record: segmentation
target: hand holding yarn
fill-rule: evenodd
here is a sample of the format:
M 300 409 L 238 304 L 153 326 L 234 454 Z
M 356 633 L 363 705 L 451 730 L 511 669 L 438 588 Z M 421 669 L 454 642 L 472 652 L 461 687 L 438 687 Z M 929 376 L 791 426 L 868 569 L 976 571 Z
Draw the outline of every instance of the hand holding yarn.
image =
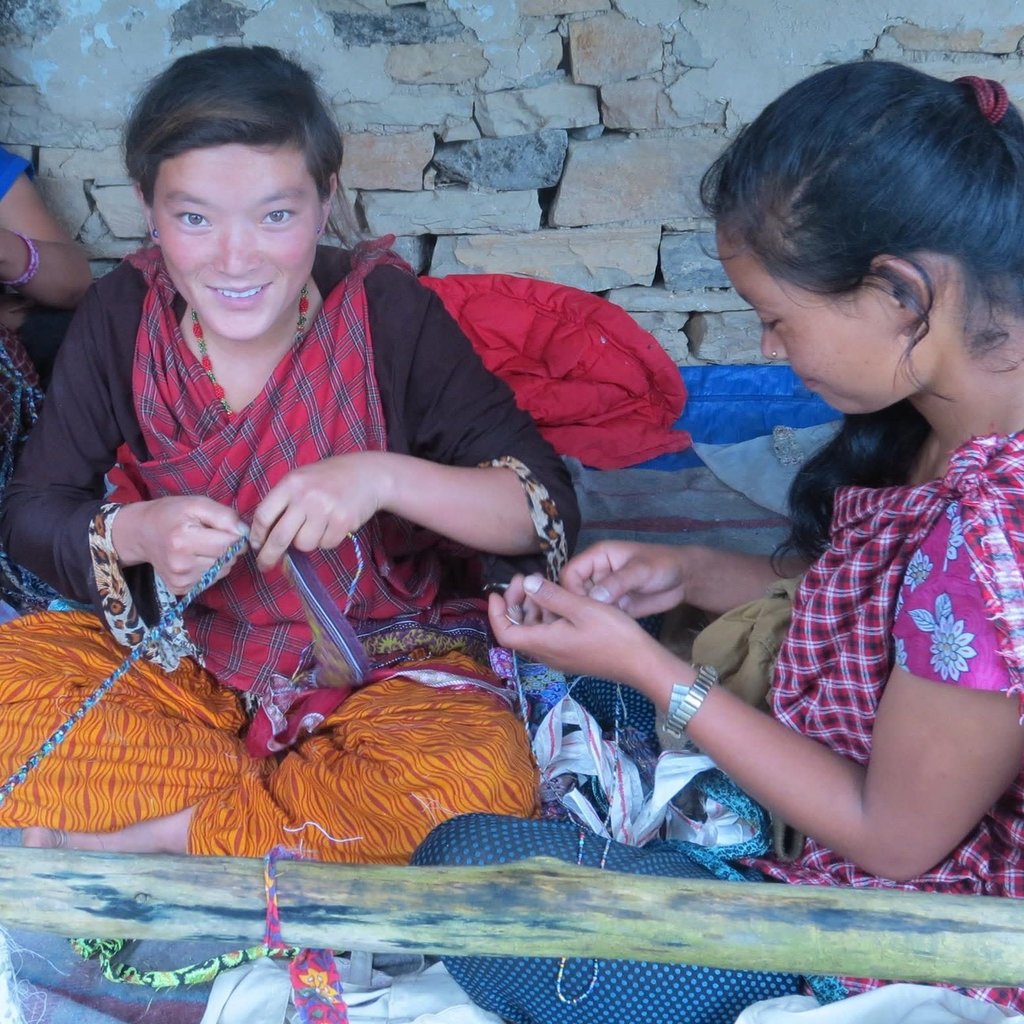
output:
M 357 452 L 330 458 L 292 470 L 271 489 L 257 508 L 253 518 L 250 540 L 258 555 L 258 564 L 264 571 L 277 565 L 288 548 L 293 546 L 300 551 L 335 548 L 383 507 L 387 481 L 388 454 L 379 452 Z
M 535 575 L 513 582 L 504 594 L 491 594 L 489 598 L 489 620 L 496 639 L 502 645 L 524 653 L 561 671 L 621 680 L 631 686 L 645 675 L 641 653 L 645 645 L 659 646 L 630 616 L 615 606 L 572 593 L 557 584 Z M 525 620 L 521 612 L 516 612 L 515 594 L 519 582 L 530 603 L 538 610 L 540 616 Z
M 113 525 L 113 539 L 120 561 L 125 565 L 149 563 L 173 594 L 185 594 L 237 540 L 248 531 L 234 510 L 202 495 L 168 497 L 126 505 L 118 512 Z M 227 574 L 235 562 L 233 558 L 225 564 L 216 578 Z

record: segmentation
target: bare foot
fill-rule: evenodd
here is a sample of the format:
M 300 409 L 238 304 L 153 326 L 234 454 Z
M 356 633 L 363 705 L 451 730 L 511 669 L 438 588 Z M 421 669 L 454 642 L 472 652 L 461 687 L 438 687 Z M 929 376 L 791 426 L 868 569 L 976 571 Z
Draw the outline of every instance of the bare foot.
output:
M 61 848 L 90 851 L 125 853 L 156 853 L 187 854 L 188 829 L 195 808 L 189 808 L 172 815 L 146 820 L 117 831 L 103 833 L 73 832 L 41 827 L 26 827 L 23 831 L 22 846 L 32 848 Z

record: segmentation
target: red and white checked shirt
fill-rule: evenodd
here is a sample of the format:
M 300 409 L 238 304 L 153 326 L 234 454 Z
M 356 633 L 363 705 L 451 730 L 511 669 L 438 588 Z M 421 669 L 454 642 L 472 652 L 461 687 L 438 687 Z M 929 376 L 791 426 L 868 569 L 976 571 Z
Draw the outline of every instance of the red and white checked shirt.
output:
M 965 547 L 1008 671 L 1007 693 L 1021 700 L 1024 692 L 1024 435 L 976 438 L 954 453 L 945 478 L 918 486 L 840 489 L 836 494 L 831 546 L 807 573 L 794 599 L 792 623 L 778 659 L 770 699 L 773 714 L 785 724 L 862 766 L 869 761 L 875 713 L 894 663 L 893 619 L 908 563 L 951 502 L 960 501 Z M 755 865 L 772 878 L 792 883 L 982 894 L 1019 898 L 1024 896 L 1024 770 L 976 827 L 941 863 L 915 879 L 900 883 L 868 874 L 836 852 L 808 837 L 801 856 L 791 863 L 759 858 Z M 1024 989 L 972 989 L 971 994 L 1024 1011 Z M 843 979 L 854 992 L 880 984 L 860 979 Z

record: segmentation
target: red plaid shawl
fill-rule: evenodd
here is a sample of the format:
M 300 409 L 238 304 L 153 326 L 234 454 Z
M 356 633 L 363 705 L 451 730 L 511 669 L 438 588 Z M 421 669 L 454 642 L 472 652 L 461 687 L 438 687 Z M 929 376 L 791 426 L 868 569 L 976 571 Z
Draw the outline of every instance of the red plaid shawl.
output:
M 248 407 L 228 418 L 214 395 L 210 381 L 184 342 L 173 307 L 175 292 L 157 249 L 128 257 L 150 283 L 137 338 L 133 375 L 136 409 L 151 458 L 137 468 L 150 497 L 201 493 L 232 507 L 248 522 L 261 499 L 292 468 L 339 454 L 362 450 L 385 450 L 387 441 L 381 401 L 374 375 L 363 278 L 373 265 L 392 256 L 368 247 L 354 253 L 352 271 L 328 296 L 310 331 L 275 370 L 263 393 Z M 311 660 L 311 632 L 296 592 L 281 569 L 263 575 L 251 553 L 246 553 L 228 576 L 208 589 L 185 613 L 189 633 L 207 667 L 221 683 L 248 692 L 262 703 Z M 366 623 L 402 616 L 424 623 L 439 623 L 443 610 L 438 598 L 441 575 L 437 554 L 424 548 L 411 525 L 391 516 L 376 516 L 358 534 L 366 565 L 349 608 L 350 618 Z M 353 544 L 345 543 L 336 550 L 311 555 L 328 592 L 342 607 L 357 564 Z M 337 705 L 348 693 L 319 690 L 319 701 Z
M 960 500 L 966 549 L 995 626 L 1011 680 L 1010 693 L 1022 698 L 1024 685 L 1024 433 L 1009 437 L 979 437 L 955 452 L 945 479 L 914 487 L 844 488 L 837 492 L 830 549 L 808 572 L 794 600 L 792 626 L 778 658 L 771 699 L 774 715 L 784 723 L 859 764 L 868 763 L 876 709 L 894 663 L 892 629 L 897 598 L 909 560 L 950 503 Z M 1024 772 L 978 825 L 942 863 L 913 881 L 899 884 L 870 875 L 810 838 L 796 862 L 757 861 L 757 866 L 774 878 L 794 883 L 925 890 L 1023 897 L 1024 888 Z M 975 994 L 1024 1011 L 1024 991 L 985 989 Z M 852 980 L 848 986 L 857 990 L 873 983 Z

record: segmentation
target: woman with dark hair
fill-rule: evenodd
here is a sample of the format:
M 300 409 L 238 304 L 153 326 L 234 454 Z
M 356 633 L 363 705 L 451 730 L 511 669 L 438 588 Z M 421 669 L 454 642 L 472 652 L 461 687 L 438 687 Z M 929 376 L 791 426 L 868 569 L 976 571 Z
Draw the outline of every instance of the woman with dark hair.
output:
M 607 541 L 571 559 L 558 584 L 530 575 L 491 600 L 491 623 L 499 642 L 566 670 L 618 680 L 645 695 L 666 715 L 667 728 L 705 751 L 745 792 L 807 837 L 793 861 L 766 854 L 742 860 L 741 871 L 781 882 L 1024 897 L 1024 728 L 1020 727 L 1024 681 L 1024 124 L 1000 84 L 979 77 L 947 82 L 894 63 L 866 62 L 828 68 L 788 90 L 742 131 L 704 177 L 703 199 L 716 224 L 719 255 L 732 282 L 761 318 L 763 353 L 787 359 L 806 385 L 846 415 L 841 433 L 799 475 L 792 492 L 793 533 L 787 551 L 773 559 L 691 548 Z M 605 961 L 572 965 L 576 986 L 569 1000 L 556 961 L 448 960 L 452 972 L 477 1000 L 511 1022 L 731 1022 L 748 1002 L 798 988 L 798 977 L 666 965 Z M 685 601 L 717 614 L 763 595 L 770 584 L 805 569 L 775 667 L 766 715 L 718 685 L 715 666 L 691 664 L 659 645 L 633 620 Z M 416 854 L 415 862 L 474 862 L 544 853 L 591 866 L 603 845 L 572 825 L 475 816 L 455 819 L 437 828 Z M 681 845 L 657 843 L 640 849 L 610 844 L 601 856 L 609 869 L 694 877 L 706 872 Z M 968 994 L 1022 1012 L 1024 989 L 980 988 Z M 880 981 L 843 979 L 826 997 L 863 991 Z
M 126 164 L 139 189 L 153 242 L 95 284 L 76 316 L 44 408 L 7 495 L 0 527 L 0 545 L 63 594 L 96 609 L 28 615 L 0 629 L 0 772 L 11 773 L 141 644 L 143 657 L 53 748 L 0 808 L 1 823 L 24 828 L 24 845 L 261 856 L 279 844 L 297 845 L 325 860 L 403 862 L 434 823 L 466 809 L 531 814 L 536 802 L 536 771 L 522 725 L 489 662 L 483 583 L 526 570 L 556 574 L 577 529 L 577 507 L 565 468 L 502 383 L 488 373 L 443 307 L 398 258 L 377 242 L 344 249 L 320 244 L 336 200 L 342 140 L 308 72 L 270 47 L 225 46 L 181 57 L 144 90 L 125 129 Z M 301 563 L 307 604 L 326 615 L 335 604 L 359 633 L 369 666 L 324 657 L 325 621 L 310 622 L 288 566 Z M 166 629 L 145 631 L 211 575 L 217 578 Z

